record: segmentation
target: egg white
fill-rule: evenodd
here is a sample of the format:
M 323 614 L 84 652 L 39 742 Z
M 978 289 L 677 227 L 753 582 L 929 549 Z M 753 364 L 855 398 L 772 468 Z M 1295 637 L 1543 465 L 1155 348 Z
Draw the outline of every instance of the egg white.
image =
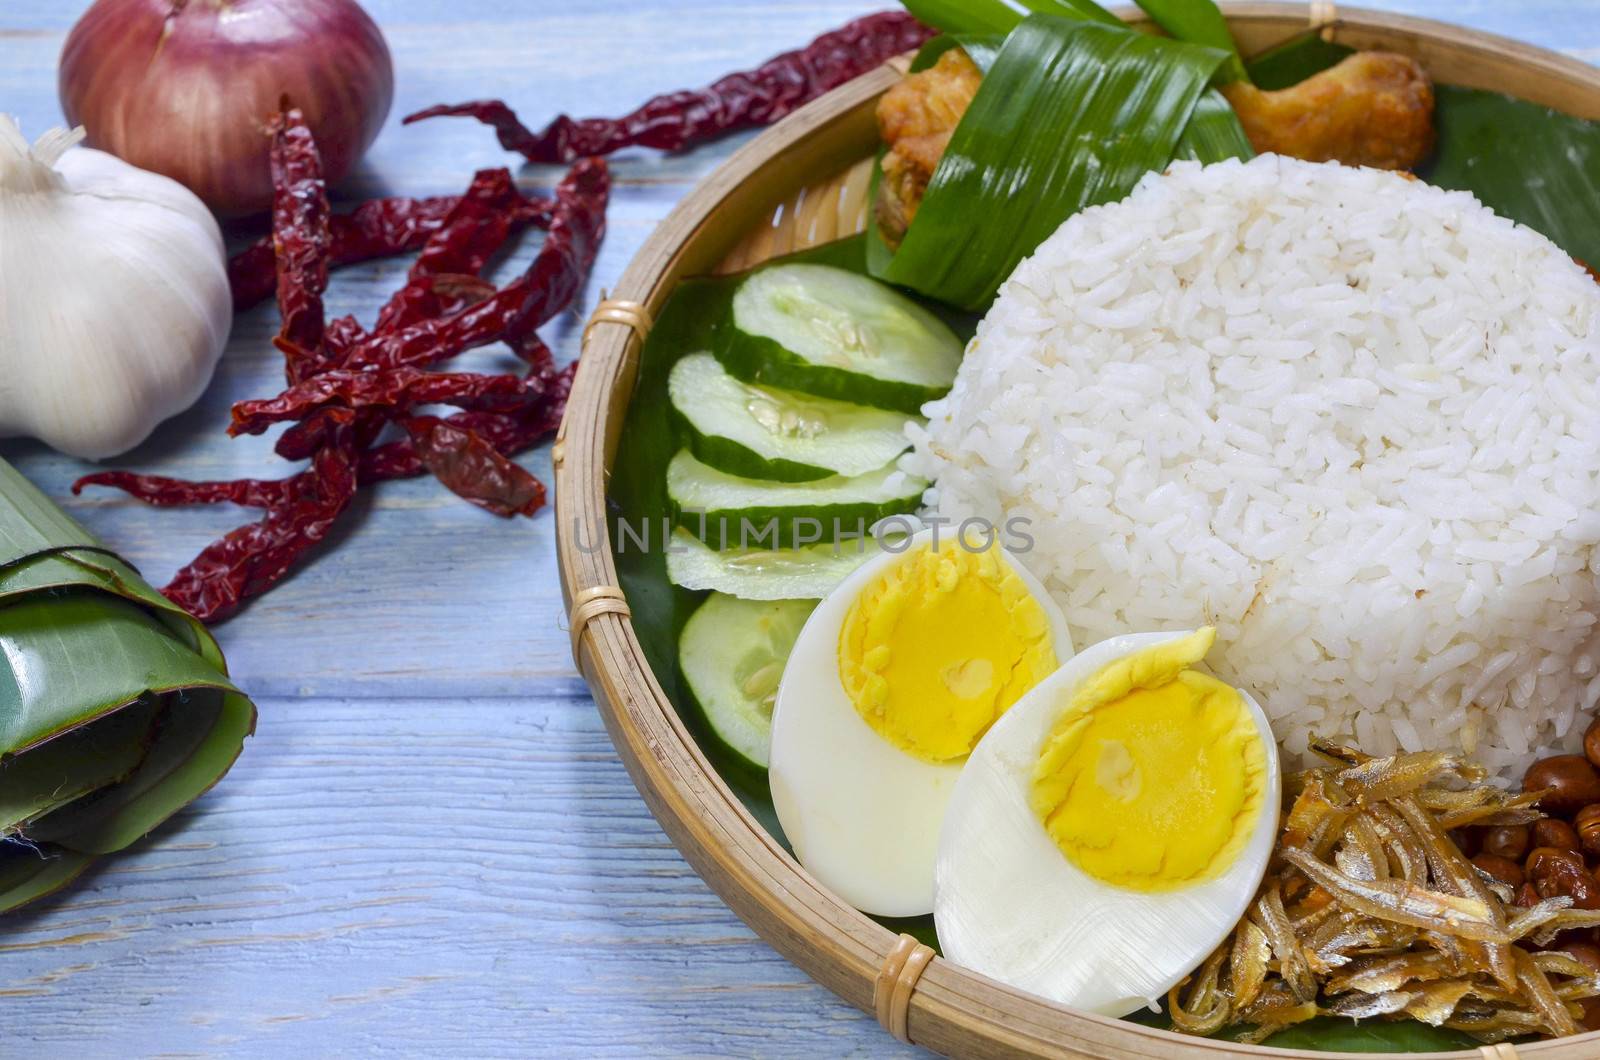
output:
M 959 776 L 945 816 L 936 860 L 934 916 L 943 955 L 957 964 L 1051 1000 L 1118 1018 L 1160 999 L 1223 941 L 1249 906 L 1264 874 L 1277 832 L 1280 795 L 1278 752 L 1267 718 L 1256 700 L 1240 689 L 1265 749 L 1265 789 L 1261 812 L 1243 849 L 1224 874 L 1181 890 L 1151 893 L 1121 889 L 1087 875 L 1064 856 L 1029 803 L 1032 778 L 1043 744 L 1076 688 L 1115 660 L 1190 633 L 1123 634 L 1087 648 L 1017 702 L 983 737 Z
M 859 714 L 840 680 L 838 651 L 843 620 L 858 596 L 895 564 L 933 538 L 933 529 L 914 535 L 903 550 L 874 557 L 839 584 L 812 613 L 795 643 L 777 693 L 772 720 L 769 781 L 777 816 L 798 860 L 817 880 L 851 905 L 870 914 L 894 917 L 922 915 L 933 910 L 933 875 L 941 821 L 964 762 L 932 763 L 906 753 L 880 736 Z M 1042 584 L 1013 555 L 999 551 L 1045 612 L 1058 663 L 1073 656 L 1065 618 Z M 949 540 L 954 531 L 944 528 L 938 540 Z

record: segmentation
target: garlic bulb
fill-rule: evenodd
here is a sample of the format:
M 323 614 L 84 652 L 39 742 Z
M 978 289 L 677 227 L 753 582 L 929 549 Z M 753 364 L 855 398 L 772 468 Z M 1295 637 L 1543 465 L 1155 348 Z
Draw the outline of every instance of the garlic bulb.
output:
M 42 135 L 30 150 L 14 119 L 0 113 L 0 437 L 32 436 L 67 454 L 94 459 L 117 455 L 142 441 L 160 421 L 192 405 L 205 388 L 225 344 L 232 317 L 223 241 L 217 224 L 200 200 L 173 180 L 138 169 L 107 153 L 76 147 L 83 130 L 54 129 Z

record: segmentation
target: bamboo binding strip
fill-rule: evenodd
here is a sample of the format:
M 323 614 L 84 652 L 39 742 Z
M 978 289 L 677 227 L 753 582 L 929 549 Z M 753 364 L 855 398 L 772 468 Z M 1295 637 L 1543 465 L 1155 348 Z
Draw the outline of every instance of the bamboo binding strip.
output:
M 602 291 L 602 299 L 589 317 L 580 340 L 580 355 L 588 351 L 595 328 L 603 324 L 616 324 L 629 328 L 630 336 L 624 348 L 631 356 L 641 348 L 654 323 L 653 316 L 648 307 L 637 301 L 607 298 Z M 566 436 L 567 424 L 564 416 L 551 451 L 552 464 L 558 469 L 565 464 Z
M 582 634 L 589 622 L 599 615 L 607 613 L 617 614 L 625 618 L 631 618 L 631 610 L 621 589 L 614 585 L 598 585 L 580 591 L 574 595 L 569 616 L 569 630 L 574 664 L 580 667 L 579 652 Z
M 873 1002 L 878 1022 L 897 1040 L 909 1044 L 908 1023 L 911 996 L 920 977 L 935 955 L 933 950 L 910 935 L 902 932 L 880 968 L 874 981 Z
M 1309 19 L 1312 29 L 1320 29 L 1320 36 L 1325 41 L 1332 42 L 1334 35 L 1335 25 L 1338 19 L 1336 3 L 1332 0 L 1314 0 L 1310 5 Z
M 1520 1060 L 1515 1046 L 1509 1043 L 1500 1043 L 1495 1045 L 1485 1045 L 1480 1047 L 1480 1051 L 1484 1060 Z
M 611 323 L 627 326 L 632 332 L 636 342 L 642 344 L 653 325 L 653 318 L 649 309 L 641 303 L 632 300 L 603 298 L 598 304 L 587 322 L 581 340 L 581 348 L 586 350 L 590 343 L 592 333 L 600 324 Z

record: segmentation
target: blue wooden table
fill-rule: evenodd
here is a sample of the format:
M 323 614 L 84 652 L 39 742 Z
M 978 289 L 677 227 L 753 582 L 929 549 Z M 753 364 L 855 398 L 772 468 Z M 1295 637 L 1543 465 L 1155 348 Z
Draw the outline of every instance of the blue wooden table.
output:
M 835 1056 L 894 1052 L 873 1021 L 818 988 L 754 937 L 690 871 L 652 820 L 619 763 L 568 656 L 555 572 L 552 516 L 502 522 L 455 499 L 428 479 L 365 493 L 335 546 L 218 631 L 239 682 L 258 699 L 261 723 L 238 765 L 217 789 L 133 851 L 106 860 L 67 892 L 6 919 L 0 937 L 3 1055 L 640 1054 Z M 596 0 L 365 0 L 393 48 L 399 84 L 390 123 L 345 196 L 457 192 L 476 167 L 514 163 L 482 128 L 457 120 L 400 128 L 397 117 L 429 103 L 500 95 L 528 116 L 621 112 L 656 91 L 706 83 L 884 3 L 880 1 Z M 216 380 L 197 406 L 117 464 L 199 478 L 284 474 L 266 439 L 225 439 L 230 402 L 277 392 L 282 363 L 270 345 L 276 311 L 267 306 L 240 316 Z M 202 545 L 248 517 L 230 508 L 151 512 L 107 491 L 72 499 L 67 486 L 86 466 L 28 443 L 5 442 L 0 452 L 160 584 Z M 591 306 L 673 204 L 746 138 L 738 137 L 679 158 L 636 152 L 618 158 L 609 235 L 581 304 Z M 54 67 L 65 34 L 87 0 L 9 0 L 0 7 L 0 109 L 17 115 L 29 136 L 60 122 Z M 1461 22 L 1600 61 L 1600 0 L 1368 0 L 1370 5 Z M 369 319 L 406 268 L 392 260 L 337 273 L 329 309 Z M 545 330 L 563 360 L 576 356 L 581 319 L 576 310 Z M 527 167 L 523 184 L 543 187 L 552 173 Z M 507 265 L 519 269 L 537 245 L 531 241 Z M 528 462 L 548 482 L 548 455 Z

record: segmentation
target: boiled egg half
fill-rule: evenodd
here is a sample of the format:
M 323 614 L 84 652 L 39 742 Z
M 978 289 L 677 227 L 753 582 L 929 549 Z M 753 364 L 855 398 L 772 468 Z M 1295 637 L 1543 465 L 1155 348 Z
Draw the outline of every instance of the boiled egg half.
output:
M 926 914 L 932 910 L 934 863 L 945 807 L 969 754 L 999 717 L 1073 653 L 1064 618 L 1041 584 L 994 540 L 962 539 L 949 529 L 916 534 L 900 549 L 877 556 L 852 573 L 811 613 L 791 652 L 774 703 L 768 772 L 774 807 L 797 858 L 819 882 L 865 913 L 894 917 Z
M 1212 628 L 1189 632 L 1136 634 L 1113 637 L 1080 653 L 1016 704 L 986 734 L 961 772 L 946 812 L 936 860 L 934 916 L 944 956 L 957 964 L 1055 1001 L 1112 1016 L 1124 1016 L 1159 999 L 1218 946 L 1243 914 L 1260 884 L 1275 840 L 1280 794 L 1277 748 L 1264 712 L 1251 696 L 1197 669 L 1214 640 Z

